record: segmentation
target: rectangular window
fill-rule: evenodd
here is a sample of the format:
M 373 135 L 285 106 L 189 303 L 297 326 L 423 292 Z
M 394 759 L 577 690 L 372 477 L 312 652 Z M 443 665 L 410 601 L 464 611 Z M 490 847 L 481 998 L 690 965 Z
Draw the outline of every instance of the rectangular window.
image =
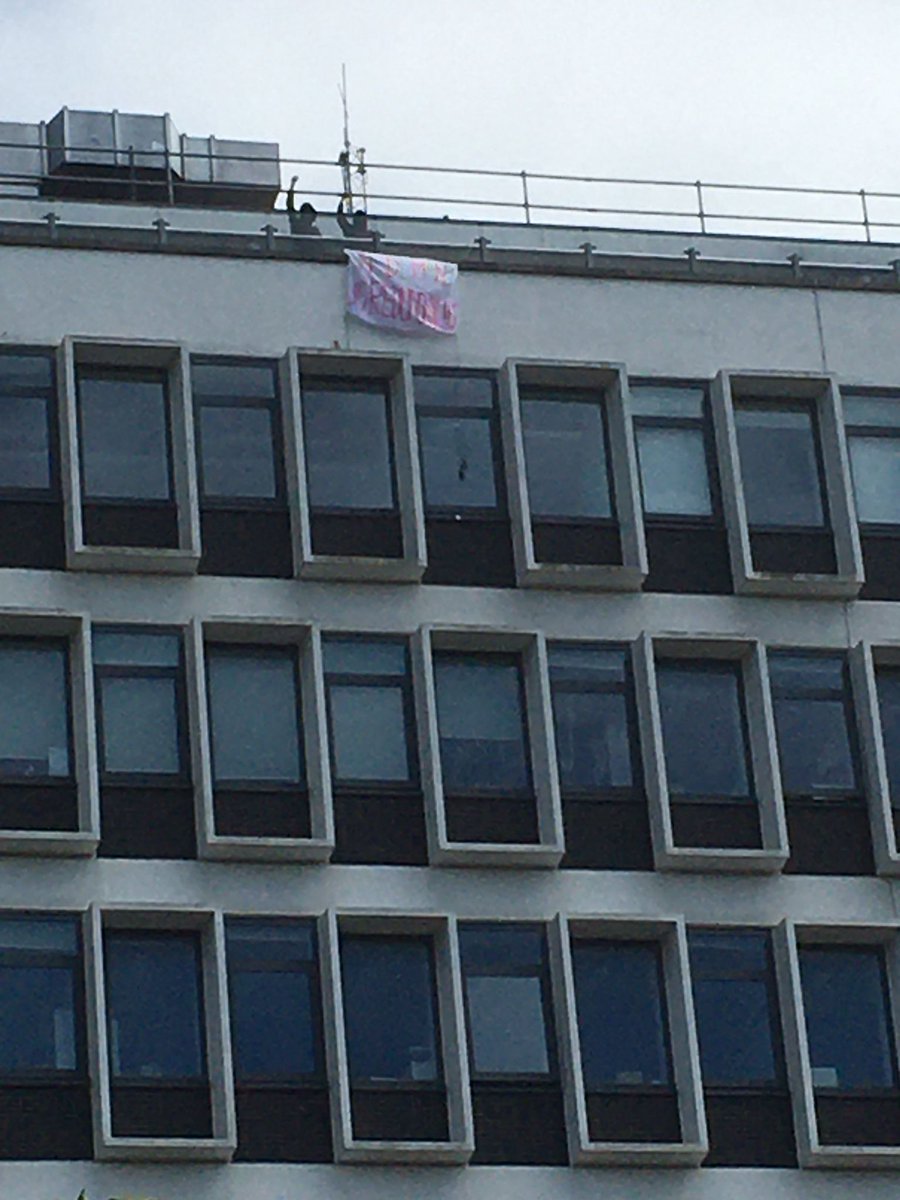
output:
M 577 938 L 572 944 L 576 1011 L 590 1135 L 592 1141 L 680 1141 L 681 1129 L 672 1071 L 663 969 L 659 945 L 653 942 Z
M 222 835 L 308 837 L 311 831 L 305 767 L 298 647 L 215 644 L 207 647 L 207 676 L 216 831 Z
M 868 816 L 859 779 L 857 740 L 848 665 L 844 655 L 772 651 L 768 656 L 782 785 L 785 796 L 792 856 L 787 870 L 817 873 L 870 873 L 873 869 Z
M 480 373 L 442 373 L 418 370 L 415 374 L 415 393 L 428 548 L 426 582 L 491 586 L 513 586 L 514 573 L 503 473 L 503 460 L 495 375 Z
M 415 711 L 408 649 L 404 641 L 374 638 L 328 636 L 323 643 L 326 696 L 330 736 L 331 767 L 335 804 L 337 861 L 419 863 L 427 861 L 422 797 L 418 769 Z
M 95 629 L 92 638 L 101 783 L 102 832 L 101 854 L 122 857 L 194 857 L 194 807 L 190 780 L 184 671 L 180 634 L 171 631 L 106 627 Z
M 86 1070 L 83 986 L 78 919 L 61 916 L 6 916 L 0 920 L 0 1122 L 4 1131 L 0 1156 L 7 1159 L 92 1158 L 90 1096 Z
M 315 927 L 312 921 L 228 918 L 226 932 L 232 1042 L 238 1119 L 238 1161 L 329 1161 L 331 1157 L 330 1121 L 323 1055 L 321 1000 Z
M 644 513 L 648 518 L 673 517 L 696 521 L 711 518 L 714 513 L 709 450 L 709 427 L 706 414 L 706 396 L 704 387 L 672 386 L 644 383 L 631 383 L 630 392 L 639 462 Z
M 896 840 L 900 846 L 900 768 L 900 667 L 876 664 L 875 673 L 881 728 L 881 736 L 885 759 L 889 794 Z
M 448 1135 L 447 1109 L 440 1049 L 441 1041 L 434 961 L 434 946 L 431 937 L 342 934 L 340 941 L 342 988 L 354 1138 L 361 1140 L 408 1140 L 447 1141 Z
M 861 599 L 900 600 L 900 567 L 896 540 L 900 534 L 900 394 L 865 393 L 843 394 L 843 411 L 865 575 Z
M 113 1134 L 119 1136 L 211 1137 L 212 1127 L 209 1082 L 207 1077 L 204 1003 L 199 935 L 189 932 L 114 930 L 104 934 L 105 979 L 109 1060 L 112 1089 Z
M 459 935 L 476 1135 L 475 1163 L 560 1165 L 568 1163 L 562 1097 L 558 1078 L 550 976 L 544 927 L 536 925 L 478 923 L 460 925 Z
M 642 788 L 632 684 L 626 649 L 596 644 L 555 643 L 548 648 L 549 671 L 555 729 L 557 763 L 562 794 L 567 853 L 564 865 L 602 869 L 653 869 L 646 804 Z
M 668 790 L 676 845 L 716 847 L 761 847 L 762 839 L 755 790 L 744 694 L 743 670 L 740 661 L 662 659 L 656 661 L 656 674 Z
M 282 427 L 277 365 L 264 360 L 192 359 L 192 386 L 195 408 L 195 434 L 197 442 L 203 552 L 200 568 L 204 573 L 288 577 L 292 574 L 291 532 L 285 492 Z

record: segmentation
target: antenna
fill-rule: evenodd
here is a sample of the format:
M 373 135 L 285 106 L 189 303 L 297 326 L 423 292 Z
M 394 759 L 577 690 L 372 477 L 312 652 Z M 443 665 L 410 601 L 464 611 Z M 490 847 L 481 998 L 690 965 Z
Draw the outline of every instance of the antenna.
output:
M 343 189 L 341 201 L 351 215 L 354 211 L 353 182 L 352 175 L 359 175 L 362 200 L 361 210 L 365 213 L 367 206 L 367 186 L 365 160 L 365 148 L 361 147 L 353 149 L 350 142 L 349 125 L 349 110 L 347 94 L 347 86 L 346 63 L 341 67 L 341 82 L 339 89 L 342 103 L 343 121 L 343 147 L 338 159 L 338 164 L 341 168 Z

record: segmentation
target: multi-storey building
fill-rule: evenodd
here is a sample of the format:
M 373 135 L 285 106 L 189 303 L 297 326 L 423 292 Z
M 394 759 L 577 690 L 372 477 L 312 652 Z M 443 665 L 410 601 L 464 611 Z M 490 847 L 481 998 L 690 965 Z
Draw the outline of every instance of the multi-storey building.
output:
M 277 209 L 278 148 L 180 138 L 165 120 L 69 113 L 42 127 L 0 126 L 6 182 L 0 206 L 0 1165 L 1 1194 L 23 1200 L 319 1197 L 565 1200 L 587 1197 L 893 1196 L 900 1180 L 898 817 L 900 783 L 900 249 L 882 244 L 528 226 L 380 217 L 354 245 L 460 263 L 462 316 L 454 337 L 403 337 L 355 322 L 345 311 L 346 238 L 336 222 Z

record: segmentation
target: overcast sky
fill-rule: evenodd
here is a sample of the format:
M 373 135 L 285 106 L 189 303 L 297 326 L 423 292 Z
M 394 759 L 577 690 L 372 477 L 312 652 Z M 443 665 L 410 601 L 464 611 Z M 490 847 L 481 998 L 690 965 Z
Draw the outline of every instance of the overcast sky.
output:
M 47 120 L 62 106 L 171 114 L 180 132 L 280 141 L 284 154 L 332 159 L 341 143 L 340 68 L 348 64 L 352 140 L 378 161 L 617 176 L 796 184 L 900 191 L 900 0 L 332 0 L 0 0 L 0 120 Z

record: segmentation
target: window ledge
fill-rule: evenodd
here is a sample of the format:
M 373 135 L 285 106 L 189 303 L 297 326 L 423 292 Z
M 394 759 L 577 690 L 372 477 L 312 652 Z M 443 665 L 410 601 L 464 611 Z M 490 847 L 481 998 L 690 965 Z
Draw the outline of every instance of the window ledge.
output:
M 557 844 L 519 843 L 482 843 L 442 841 L 432 851 L 430 860 L 433 865 L 480 868 L 485 866 L 515 868 L 553 869 L 558 867 L 564 853 L 564 847 Z
M 216 861 L 255 861 L 304 862 L 321 863 L 329 861 L 334 849 L 334 841 L 327 839 L 208 835 L 198 849 L 198 858 Z
M 520 587 L 537 587 L 637 592 L 641 590 L 647 573 L 638 566 L 626 565 L 570 564 L 536 562 L 530 560 L 517 571 L 517 581 Z
M 474 1145 L 464 1142 L 386 1141 L 365 1141 L 353 1139 L 335 1147 L 335 1160 L 339 1163 L 380 1163 L 436 1165 L 466 1165 L 474 1151 Z
M 135 1162 L 168 1161 L 229 1162 L 237 1146 L 229 1139 L 210 1138 L 206 1139 L 180 1138 L 140 1138 L 105 1136 L 98 1140 L 95 1151 L 98 1161 L 131 1161 Z
M 317 580 L 416 583 L 421 581 L 426 565 L 424 560 L 407 558 L 386 558 L 363 556 L 338 556 L 312 555 L 300 565 L 298 573 L 300 578 Z
M 891 1169 L 896 1170 L 900 1165 L 900 1146 L 822 1144 L 818 1142 L 805 1148 L 801 1147 L 799 1153 L 799 1165 L 804 1168 L 827 1169 L 880 1170 Z
M 864 581 L 860 574 L 842 575 L 798 574 L 788 575 L 769 572 L 749 571 L 745 574 L 735 573 L 735 593 L 746 595 L 768 595 L 806 597 L 814 599 L 845 599 L 857 597 Z
M 0 855 L 43 855 L 61 857 L 91 857 L 95 855 L 100 839 L 98 833 L 85 831 L 20 830 L 1 830 L 0 835 Z
M 676 846 L 657 851 L 655 857 L 657 869 L 663 870 L 693 872 L 714 872 L 752 874 L 773 874 L 781 872 L 789 857 L 787 850 L 748 848 L 744 849 L 734 848 L 680 847 Z
M 588 1166 L 659 1166 L 688 1168 L 699 1166 L 708 1153 L 708 1146 L 703 1143 L 636 1143 L 588 1142 L 575 1149 L 572 1155 L 573 1165 L 581 1167 Z
M 200 560 L 200 555 L 192 550 L 181 548 L 161 548 L 88 546 L 83 544 L 67 550 L 67 566 L 73 570 L 118 571 L 144 573 L 161 573 L 187 575 L 196 573 Z

